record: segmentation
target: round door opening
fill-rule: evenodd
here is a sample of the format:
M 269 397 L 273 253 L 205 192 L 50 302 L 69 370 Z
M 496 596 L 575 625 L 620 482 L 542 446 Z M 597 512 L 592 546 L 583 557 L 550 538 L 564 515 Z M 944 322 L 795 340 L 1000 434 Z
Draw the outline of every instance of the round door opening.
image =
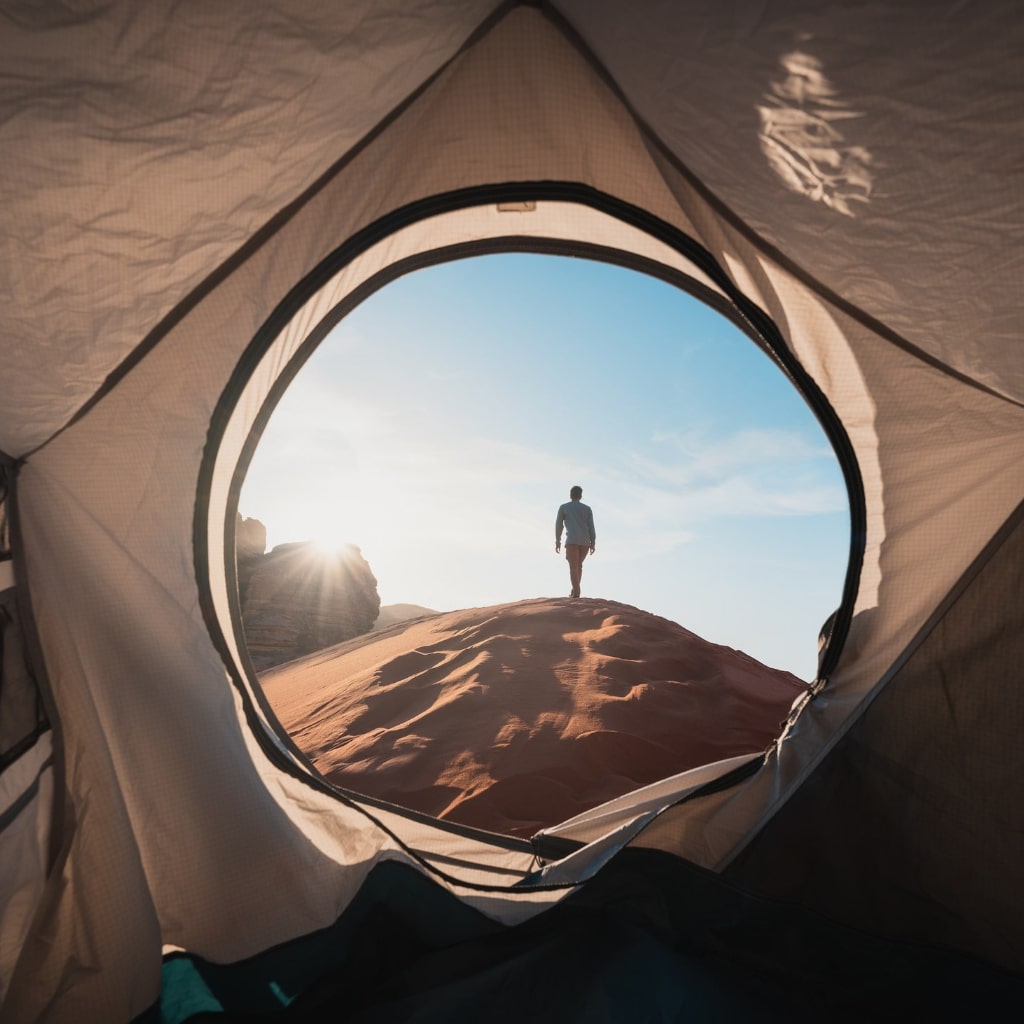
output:
M 237 556 L 244 637 L 269 702 L 294 740 L 325 778 L 345 789 L 486 830 L 524 837 L 639 787 L 703 764 L 764 749 L 816 671 L 819 629 L 840 602 L 850 549 L 849 506 L 839 463 L 812 411 L 768 356 L 729 319 L 675 286 L 634 271 L 592 260 L 515 253 L 459 260 L 410 273 L 376 292 L 337 324 L 291 383 L 264 431 L 241 491 Z M 596 535 L 577 536 L 582 508 L 590 506 Z

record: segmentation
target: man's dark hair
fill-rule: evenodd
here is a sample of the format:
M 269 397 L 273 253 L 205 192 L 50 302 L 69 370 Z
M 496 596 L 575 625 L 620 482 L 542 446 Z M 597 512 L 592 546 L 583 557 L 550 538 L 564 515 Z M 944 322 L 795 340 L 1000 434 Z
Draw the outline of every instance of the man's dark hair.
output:
M 578 485 L 574 485 L 570 491 L 570 498 L 574 500 L 579 500 L 582 496 L 582 488 Z

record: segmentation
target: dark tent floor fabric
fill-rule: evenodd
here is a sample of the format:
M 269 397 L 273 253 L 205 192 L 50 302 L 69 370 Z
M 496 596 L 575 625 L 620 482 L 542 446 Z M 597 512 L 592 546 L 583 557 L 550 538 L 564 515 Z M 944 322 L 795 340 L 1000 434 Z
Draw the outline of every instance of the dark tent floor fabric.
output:
M 723 1021 L 1016 1020 L 1024 1010 L 1024 980 L 958 955 L 918 945 L 903 945 L 846 929 L 798 908 L 751 897 L 715 875 L 659 851 L 627 849 L 592 881 L 555 908 L 513 929 L 494 924 L 409 867 L 389 862 L 376 867 L 354 902 L 334 926 L 233 965 L 215 965 L 183 955 L 166 960 L 162 1001 L 139 1019 L 138 1024 L 259 1021 L 306 1022 L 496 1022 L 528 1020 L 570 1022 Z

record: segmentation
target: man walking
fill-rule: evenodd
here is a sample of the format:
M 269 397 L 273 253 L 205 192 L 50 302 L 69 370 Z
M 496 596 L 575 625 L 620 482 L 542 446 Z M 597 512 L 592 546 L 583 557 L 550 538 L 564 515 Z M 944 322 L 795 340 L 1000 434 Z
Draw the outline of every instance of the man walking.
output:
M 588 552 L 594 554 L 596 547 L 596 535 L 592 509 L 581 502 L 582 488 L 577 485 L 570 489 L 570 501 L 561 505 L 558 510 L 555 527 L 555 552 L 560 553 L 563 526 L 566 534 L 566 558 L 568 562 L 572 589 L 570 596 L 574 598 L 580 597 L 580 589 L 582 566 Z

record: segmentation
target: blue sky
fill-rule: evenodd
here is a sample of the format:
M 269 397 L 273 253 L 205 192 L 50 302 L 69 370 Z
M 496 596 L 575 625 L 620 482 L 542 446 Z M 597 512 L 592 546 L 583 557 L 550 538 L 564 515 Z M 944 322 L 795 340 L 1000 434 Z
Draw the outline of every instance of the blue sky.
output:
M 445 611 L 569 593 L 567 567 L 553 549 L 555 511 L 577 482 L 595 513 L 598 552 L 585 564 L 582 595 L 619 600 L 673 620 L 704 637 L 810 680 L 814 674 L 818 628 L 839 603 L 849 544 L 848 503 L 839 468 L 824 435 L 802 398 L 757 346 L 723 317 L 679 289 L 632 271 L 580 259 L 507 253 L 474 258 L 414 272 L 377 292 L 338 325 L 300 372 L 270 420 L 241 492 L 240 511 L 266 523 L 269 545 L 304 539 L 359 545 L 377 578 L 382 603 L 410 602 Z

